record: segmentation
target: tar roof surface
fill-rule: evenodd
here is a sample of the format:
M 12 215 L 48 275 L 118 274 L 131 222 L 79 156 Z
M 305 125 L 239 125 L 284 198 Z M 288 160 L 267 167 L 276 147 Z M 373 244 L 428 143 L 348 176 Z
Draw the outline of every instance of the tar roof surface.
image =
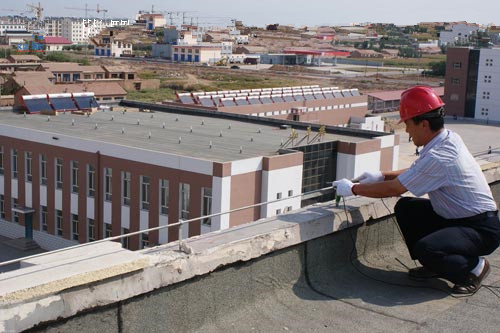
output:
M 220 162 L 225 162 L 254 157 L 275 155 L 280 148 L 282 142 L 286 142 L 290 134 L 290 129 L 283 130 L 276 126 L 269 126 L 223 119 L 167 113 L 130 112 L 130 107 L 125 114 L 117 111 L 96 112 L 89 117 L 80 115 L 66 114 L 51 117 L 47 122 L 47 116 L 37 115 L 23 115 L 6 112 L 0 112 L 0 123 L 7 125 L 63 135 L 67 135 L 89 140 L 99 141 L 167 153 Z M 323 142 L 340 140 L 350 142 L 358 142 L 368 140 L 360 137 L 331 134 L 326 134 Z M 298 130 L 299 136 L 296 142 L 305 137 L 306 131 Z M 313 131 L 310 137 L 314 137 L 317 133 Z M 75 125 L 71 125 L 72 119 L 76 120 Z M 161 127 L 165 122 L 165 130 Z M 212 141 L 212 149 L 208 146 Z M 151 139 L 147 138 L 151 132 Z M 125 133 L 122 135 L 122 127 Z M 192 126 L 193 132 L 190 132 Z

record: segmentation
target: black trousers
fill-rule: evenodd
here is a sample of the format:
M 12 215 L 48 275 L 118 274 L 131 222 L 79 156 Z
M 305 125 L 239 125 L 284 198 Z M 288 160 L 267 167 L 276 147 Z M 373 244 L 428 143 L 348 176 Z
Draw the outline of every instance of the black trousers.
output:
M 498 217 L 487 217 L 479 219 L 472 218 L 456 219 L 446 219 L 435 213 L 429 200 L 418 198 L 403 197 L 396 203 L 395 212 L 397 222 L 403 234 L 407 246 L 412 259 L 417 260 L 424 266 L 430 270 L 441 275 L 446 279 L 454 283 L 460 283 L 464 281 L 470 271 L 478 264 L 479 256 L 487 255 L 493 252 L 499 245 L 500 225 Z

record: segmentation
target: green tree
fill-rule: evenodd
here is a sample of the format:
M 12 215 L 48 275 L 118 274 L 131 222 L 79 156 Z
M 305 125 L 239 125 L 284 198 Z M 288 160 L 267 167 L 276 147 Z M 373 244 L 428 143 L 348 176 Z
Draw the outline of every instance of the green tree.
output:
M 445 76 L 446 68 L 446 61 L 434 61 L 436 62 L 432 62 L 429 64 L 431 68 L 431 74 L 435 76 Z

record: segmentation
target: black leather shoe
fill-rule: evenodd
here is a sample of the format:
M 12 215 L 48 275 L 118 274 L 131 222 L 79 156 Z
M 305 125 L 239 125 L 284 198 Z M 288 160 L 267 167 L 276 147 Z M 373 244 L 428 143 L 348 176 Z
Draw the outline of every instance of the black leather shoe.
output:
M 469 273 L 466 279 L 463 283 L 458 283 L 453 287 L 452 292 L 455 294 L 473 294 L 478 291 L 482 284 L 482 281 L 486 278 L 490 271 L 490 266 L 488 260 L 484 259 L 485 261 L 483 269 L 478 277 L 473 274 Z
M 438 278 L 441 276 L 437 273 L 433 272 L 422 266 L 414 268 L 410 269 L 409 268 L 408 274 L 410 279 L 417 280 L 422 280 L 434 278 Z

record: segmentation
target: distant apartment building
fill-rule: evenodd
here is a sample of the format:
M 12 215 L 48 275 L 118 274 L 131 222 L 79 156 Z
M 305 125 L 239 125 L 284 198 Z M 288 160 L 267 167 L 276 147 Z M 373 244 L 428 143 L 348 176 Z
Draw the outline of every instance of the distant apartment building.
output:
M 102 30 L 111 27 L 129 25 L 129 21 L 122 19 L 108 19 L 104 20 L 96 19 L 68 18 L 64 18 L 61 22 L 61 36 L 69 40 L 74 44 L 85 44 L 89 42 L 89 39 L 100 34 Z
M 448 48 L 447 53 L 446 75 L 445 80 L 445 100 L 448 115 L 453 115 L 478 119 L 500 121 L 500 96 L 497 91 L 500 91 L 500 49 L 496 48 L 483 48 L 479 49 L 462 47 L 464 48 Z
M 50 18 L 45 18 L 43 22 L 43 26 L 45 34 L 45 36 L 60 37 L 62 37 L 63 33 L 62 32 L 62 18 L 54 18 L 48 17 Z
M 94 46 L 94 56 L 112 57 L 117 58 L 124 56 L 132 56 L 132 41 L 130 35 L 117 29 L 111 28 L 98 35 L 89 39 Z
M 26 24 L 20 23 L 0 23 L 0 36 L 5 36 L 6 32 L 16 31 L 23 32 L 23 31 L 26 32 L 27 31 L 26 26 Z
M 242 121 L 230 116 L 208 116 L 176 113 L 114 112 L 95 112 L 89 116 L 65 115 L 49 118 L 37 115 L 26 116 L 5 112 L 0 113 L 0 235 L 25 225 L 24 217 L 12 208 L 33 208 L 34 239 L 44 246 L 77 244 L 177 222 L 279 199 L 284 200 L 226 214 L 205 218 L 199 221 L 183 225 L 180 231 L 183 238 L 239 225 L 300 208 L 301 200 L 297 194 L 325 187 L 326 182 L 345 177 L 351 178 L 367 170 L 394 170 L 397 166 L 399 140 L 397 136 L 380 133 L 353 131 L 348 129 L 298 130 L 281 129 L 276 123 Z M 126 247 L 136 249 L 179 239 L 179 227 L 174 227 L 131 237 L 122 244 Z
M 451 30 L 446 30 L 438 32 L 439 42 L 440 45 L 454 45 L 452 44 L 463 42 L 468 40 L 472 32 L 479 30 L 479 27 L 465 24 L 461 24 L 453 25 Z

